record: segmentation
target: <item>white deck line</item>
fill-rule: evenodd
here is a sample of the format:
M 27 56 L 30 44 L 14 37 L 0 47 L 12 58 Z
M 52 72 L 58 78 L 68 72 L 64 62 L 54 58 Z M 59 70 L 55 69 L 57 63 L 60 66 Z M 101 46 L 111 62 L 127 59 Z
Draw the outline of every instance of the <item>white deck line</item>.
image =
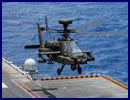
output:
M 8 86 L 4 83 L 2 81 L 2 88 L 8 88 Z

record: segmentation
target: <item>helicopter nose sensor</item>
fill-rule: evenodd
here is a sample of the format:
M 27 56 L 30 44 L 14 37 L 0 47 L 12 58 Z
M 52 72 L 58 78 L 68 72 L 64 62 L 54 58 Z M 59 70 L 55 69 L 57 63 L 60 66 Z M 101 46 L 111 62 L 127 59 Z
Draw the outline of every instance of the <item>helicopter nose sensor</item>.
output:
M 59 20 L 59 23 L 62 24 L 72 24 L 72 19 L 69 19 L 63 18 Z

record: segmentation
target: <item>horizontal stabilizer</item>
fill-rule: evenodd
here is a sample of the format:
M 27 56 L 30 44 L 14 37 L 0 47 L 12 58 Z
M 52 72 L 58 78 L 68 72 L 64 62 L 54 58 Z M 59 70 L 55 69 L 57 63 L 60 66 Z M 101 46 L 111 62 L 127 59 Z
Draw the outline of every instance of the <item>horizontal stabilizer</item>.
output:
M 35 49 L 40 48 L 40 45 L 25 45 L 25 47 L 23 48 L 28 49 Z

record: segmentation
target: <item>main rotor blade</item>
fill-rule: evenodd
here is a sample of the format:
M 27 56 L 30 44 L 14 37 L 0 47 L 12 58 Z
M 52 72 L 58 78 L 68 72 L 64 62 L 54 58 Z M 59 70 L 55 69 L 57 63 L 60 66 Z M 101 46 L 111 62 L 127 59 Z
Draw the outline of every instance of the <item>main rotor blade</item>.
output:
M 101 23 L 107 21 L 109 19 L 104 19 L 102 20 L 97 20 L 93 22 L 83 25 L 82 25 L 78 27 L 72 28 L 75 30 L 79 30 L 83 28 L 86 28 L 90 26 L 95 25 L 99 23 Z
M 77 33 L 90 34 L 128 34 L 128 32 L 77 32 Z

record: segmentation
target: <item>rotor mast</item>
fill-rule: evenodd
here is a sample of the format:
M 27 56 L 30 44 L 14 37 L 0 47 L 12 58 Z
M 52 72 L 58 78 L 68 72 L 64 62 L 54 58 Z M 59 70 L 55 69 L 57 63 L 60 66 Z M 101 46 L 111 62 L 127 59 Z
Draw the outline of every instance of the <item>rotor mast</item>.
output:
M 69 35 L 68 30 L 69 29 L 67 29 L 69 24 L 72 24 L 72 19 L 67 19 L 63 18 L 58 21 L 60 22 L 58 23 L 63 24 L 64 30 L 63 31 L 63 35 L 62 35 L 64 38 L 68 38 Z

